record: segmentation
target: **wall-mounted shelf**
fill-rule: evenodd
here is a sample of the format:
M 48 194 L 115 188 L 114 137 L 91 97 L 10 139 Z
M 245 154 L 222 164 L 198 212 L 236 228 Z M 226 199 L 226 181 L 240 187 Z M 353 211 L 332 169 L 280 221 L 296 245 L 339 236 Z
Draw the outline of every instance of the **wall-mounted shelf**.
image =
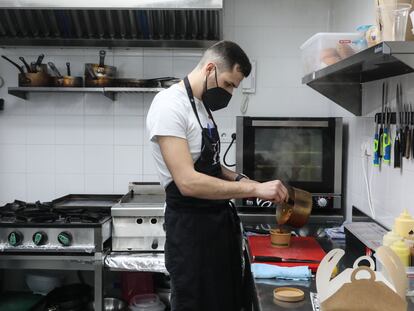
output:
M 28 99 L 28 93 L 79 93 L 100 93 L 114 101 L 117 93 L 156 93 L 161 91 L 165 88 L 146 88 L 124 87 L 106 87 L 102 88 L 78 87 L 8 87 L 8 93 L 17 97 L 24 99 Z
M 386 41 L 367 49 L 337 63 L 320 70 L 307 75 L 302 78 L 302 83 L 306 84 L 320 93 L 354 114 L 357 115 L 362 115 L 362 84 L 368 82 L 405 74 L 414 72 L 414 42 L 390 42 Z

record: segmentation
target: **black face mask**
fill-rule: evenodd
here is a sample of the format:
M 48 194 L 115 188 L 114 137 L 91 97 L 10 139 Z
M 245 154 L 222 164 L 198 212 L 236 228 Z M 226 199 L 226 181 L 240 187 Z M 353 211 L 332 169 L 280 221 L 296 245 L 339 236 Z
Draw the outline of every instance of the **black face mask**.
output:
M 215 68 L 215 75 L 217 87 L 207 89 L 207 78 L 206 76 L 205 87 L 205 91 L 202 96 L 203 103 L 212 111 L 215 111 L 227 107 L 232 96 L 233 95 L 224 89 L 218 86 L 217 73 L 216 69 Z

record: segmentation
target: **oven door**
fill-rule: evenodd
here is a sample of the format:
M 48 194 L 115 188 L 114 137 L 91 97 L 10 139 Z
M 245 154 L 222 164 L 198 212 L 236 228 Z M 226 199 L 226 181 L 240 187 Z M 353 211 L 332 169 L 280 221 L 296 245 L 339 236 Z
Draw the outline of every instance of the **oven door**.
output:
M 338 120 L 334 118 L 257 118 L 243 117 L 238 120 L 237 146 L 238 154 L 242 153 L 242 157 L 238 158 L 237 169 L 255 180 L 262 182 L 278 179 L 287 182 L 291 185 L 308 191 L 312 193 L 340 193 L 340 187 L 334 184 L 339 164 L 339 171 L 341 166 L 342 146 L 342 126 L 339 134 L 337 127 Z M 340 142 L 337 141 L 340 135 Z

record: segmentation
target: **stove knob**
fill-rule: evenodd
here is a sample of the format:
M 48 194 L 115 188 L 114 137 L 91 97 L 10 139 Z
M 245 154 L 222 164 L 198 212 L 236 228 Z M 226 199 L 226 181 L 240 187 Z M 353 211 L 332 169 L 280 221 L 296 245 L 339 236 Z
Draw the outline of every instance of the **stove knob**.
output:
M 65 231 L 60 233 L 59 234 L 57 238 L 59 243 L 66 247 L 71 245 L 72 240 L 72 236 L 71 233 Z
M 38 246 L 46 244 L 47 240 L 47 236 L 46 233 L 42 232 L 43 231 L 39 231 L 35 233 L 32 238 L 33 243 Z
M 319 207 L 326 207 L 328 203 L 327 199 L 322 197 L 318 199 L 317 203 Z
M 14 231 L 9 234 L 8 239 L 9 244 L 13 246 L 17 246 L 21 244 L 23 240 L 23 234 L 21 232 L 17 231 Z
M 158 248 L 158 240 L 156 239 L 154 240 L 153 241 L 151 247 L 151 248 L 155 250 L 156 249 Z

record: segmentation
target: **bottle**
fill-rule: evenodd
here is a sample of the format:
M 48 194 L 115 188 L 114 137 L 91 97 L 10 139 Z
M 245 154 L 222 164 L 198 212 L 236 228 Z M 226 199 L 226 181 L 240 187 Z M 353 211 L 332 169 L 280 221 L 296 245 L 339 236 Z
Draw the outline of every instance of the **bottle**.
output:
M 396 233 L 400 235 L 401 237 L 406 238 L 409 236 L 409 232 L 413 230 L 414 230 L 414 218 L 410 215 L 406 209 L 400 214 L 400 216 L 399 217 L 395 219 L 395 227 Z
M 389 247 L 395 242 L 399 240 L 401 240 L 401 236 L 398 235 L 395 230 L 395 227 L 393 227 L 393 229 L 383 236 L 383 246 L 387 246 Z
M 392 244 L 390 248 L 394 251 L 401 260 L 404 266 L 408 267 L 410 264 L 410 251 L 408 246 L 401 240 L 399 240 Z

